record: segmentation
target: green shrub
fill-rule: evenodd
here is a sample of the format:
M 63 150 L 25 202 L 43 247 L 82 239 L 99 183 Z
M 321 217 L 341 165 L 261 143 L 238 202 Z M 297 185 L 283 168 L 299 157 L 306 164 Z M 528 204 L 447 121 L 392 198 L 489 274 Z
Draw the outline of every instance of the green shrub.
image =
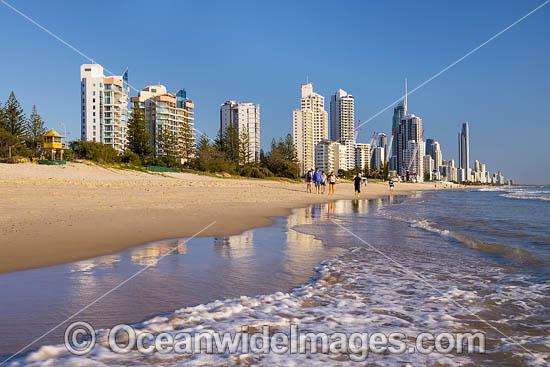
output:
M 139 155 L 129 150 L 125 150 L 125 151 L 121 158 L 122 162 L 125 163 L 131 164 L 136 166 L 140 166 L 142 163 L 141 159 Z
M 115 149 L 110 146 L 95 142 L 74 141 L 70 143 L 70 147 L 72 150 L 75 157 L 82 159 L 86 159 L 97 162 L 104 163 L 114 163 L 120 161 L 120 157 Z
M 69 161 L 73 159 L 73 151 L 70 149 L 66 149 L 65 151 L 64 149 L 63 158 L 64 160 Z

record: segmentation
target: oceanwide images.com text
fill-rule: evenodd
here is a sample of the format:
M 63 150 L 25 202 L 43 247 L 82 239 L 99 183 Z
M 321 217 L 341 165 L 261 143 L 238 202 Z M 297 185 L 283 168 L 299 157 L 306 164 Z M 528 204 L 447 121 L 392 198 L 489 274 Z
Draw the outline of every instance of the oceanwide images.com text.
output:
M 75 355 L 84 355 L 92 352 L 98 339 L 102 339 L 101 345 L 118 354 L 126 354 L 132 352 L 144 354 L 199 354 L 203 353 L 212 354 L 317 354 L 317 353 L 338 355 L 347 354 L 352 361 L 365 361 L 370 354 L 437 353 L 444 354 L 485 353 L 485 336 L 482 332 L 452 333 L 423 333 L 413 336 L 408 336 L 401 332 L 381 333 L 348 333 L 336 332 L 332 333 L 301 331 L 296 324 L 290 324 L 286 332 L 282 332 L 280 327 L 274 328 L 267 326 L 243 326 L 240 332 L 232 333 L 218 333 L 214 331 L 188 332 L 177 331 L 154 333 L 135 329 L 129 325 L 119 324 L 97 336 L 91 325 L 85 322 L 74 322 L 66 328 L 64 341 L 66 348 Z

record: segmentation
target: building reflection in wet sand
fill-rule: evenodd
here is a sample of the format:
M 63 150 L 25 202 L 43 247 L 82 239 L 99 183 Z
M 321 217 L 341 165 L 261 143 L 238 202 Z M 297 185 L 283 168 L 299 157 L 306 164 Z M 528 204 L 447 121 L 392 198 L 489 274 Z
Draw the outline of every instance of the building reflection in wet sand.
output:
M 169 240 L 159 241 L 143 246 L 131 249 L 131 253 L 130 257 L 133 264 L 144 266 L 155 266 L 162 257 L 170 255 L 182 255 L 187 254 L 187 244 L 185 240 L 181 239 L 177 239 L 175 240 Z

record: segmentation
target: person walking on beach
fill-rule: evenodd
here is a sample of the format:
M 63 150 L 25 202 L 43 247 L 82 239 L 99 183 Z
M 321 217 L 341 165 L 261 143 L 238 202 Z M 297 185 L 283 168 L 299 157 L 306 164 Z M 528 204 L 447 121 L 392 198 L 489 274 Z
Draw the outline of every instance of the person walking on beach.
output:
M 306 174 L 306 189 L 308 193 L 312 193 L 312 189 L 313 173 L 313 169 L 310 169 Z
M 358 198 L 360 193 L 361 187 L 361 176 L 358 172 L 354 179 L 355 194 Z
M 332 192 L 332 194 L 336 193 L 334 191 L 336 179 L 336 177 L 334 174 L 334 172 L 331 172 L 328 179 L 329 181 L 329 196 Z
M 327 174 L 326 176 L 325 171 L 322 171 L 321 176 L 321 193 L 324 194 L 325 192 L 327 180 Z
M 394 185 L 393 179 L 390 179 L 389 182 L 390 193 L 392 194 L 393 193 Z
M 361 185 L 363 188 L 363 185 L 366 190 L 367 184 L 367 179 L 366 177 L 362 177 Z
M 317 195 L 318 194 L 320 194 L 321 178 L 321 173 L 318 168 L 317 168 L 313 176 L 313 181 L 316 188 Z

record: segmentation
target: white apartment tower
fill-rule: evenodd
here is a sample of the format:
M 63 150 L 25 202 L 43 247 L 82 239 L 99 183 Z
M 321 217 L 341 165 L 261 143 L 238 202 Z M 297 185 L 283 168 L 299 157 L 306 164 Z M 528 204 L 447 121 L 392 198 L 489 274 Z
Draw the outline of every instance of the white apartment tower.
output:
M 438 141 L 434 141 L 432 144 L 431 152 L 431 156 L 434 162 L 434 168 L 432 169 L 439 170 L 439 167 L 443 165 L 442 154 L 441 148 L 440 145 Z
M 301 84 L 301 96 L 300 109 L 293 111 L 293 141 L 297 155 L 301 175 L 311 168 L 315 168 L 315 147 L 319 142 L 328 138 L 328 115 L 324 108 L 324 97 L 314 92 L 313 91 L 313 83 Z
M 382 147 L 375 147 L 372 151 L 372 167 L 376 167 L 379 171 L 381 171 L 385 162 L 385 149 Z
M 331 140 L 340 142 L 349 141 L 355 141 L 354 126 L 354 97 L 341 89 L 339 89 L 335 94 L 331 96 L 330 105 L 330 136 Z
M 370 167 L 371 157 L 371 148 L 370 144 L 366 143 L 356 143 L 355 146 L 355 166 L 360 168 L 362 171 Z
M 98 64 L 82 64 L 80 70 L 81 102 L 81 139 L 84 141 L 90 141 L 99 142 L 112 147 L 118 152 L 122 153 L 126 147 L 126 135 L 128 116 L 128 97 L 129 93 L 128 78 L 128 69 L 120 76 L 105 77 L 103 67 Z
M 315 148 L 315 159 L 317 163 L 317 168 L 318 168 L 328 174 L 331 172 L 337 174 L 339 167 L 339 150 L 339 143 L 326 139 L 319 142 Z
M 220 107 L 220 130 L 223 134 L 231 124 L 235 127 L 238 133 L 239 139 L 246 138 L 247 140 L 247 145 L 249 149 L 248 159 L 245 163 L 251 162 L 253 161 L 258 162 L 260 157 L 260 105 L 255 105 L 252 103 L 238 103 L 235 101 L 227 101 Z
M 423 172 L 424 176 L 427 172 L 429 175 L 430 180 L 432 180 L 433 179 L 432 174 L 433 176 L 434 166 L 434 159 L 430 156 L 432 155 L 424 155 L 423 160 Z

